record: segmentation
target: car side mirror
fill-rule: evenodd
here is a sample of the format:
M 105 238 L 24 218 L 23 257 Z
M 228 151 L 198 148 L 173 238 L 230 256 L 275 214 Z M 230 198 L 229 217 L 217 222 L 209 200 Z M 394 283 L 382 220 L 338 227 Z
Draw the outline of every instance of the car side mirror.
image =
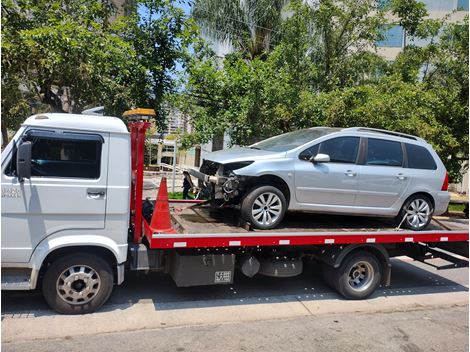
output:
M 17 151 L 16 170 L 19 181 L 22 182 L 24 178 L 31 178 L 31 155 L 32 145 L 31 141 L 25 141 L 20 144 Z
M 329 162 L 330 160 L 330 159 L 329 155 L 325 154 L 320 154 L 320 153 L 315 156 L 312 156 L 310 159 L 311 162 L 316 163 Z

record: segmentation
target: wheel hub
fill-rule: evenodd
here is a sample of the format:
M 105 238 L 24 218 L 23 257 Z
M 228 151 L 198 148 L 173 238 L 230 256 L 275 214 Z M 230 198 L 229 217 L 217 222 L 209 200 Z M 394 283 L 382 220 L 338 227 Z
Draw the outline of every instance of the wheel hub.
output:
M 75 305 L 87 303 L 96 296 L 100 288 L 101 281 L 99 275 L 93 268 L 83 265 L 77 265 L 68 268 L 62 272 L 57 281 L 56 288 L 58 294 L 60 298 L 70 304 L 74 304 Z
M 408 206 L 406 213 L 406 217 L 407 221 L 412 227 L 417 228 L 427 225 L 431 212 L 429 204 L 423 199 L 414 199 Z
M 260 224 L 264 225 L 268 225 L 273 223 L 277 221 L 281 214 L 282 208 L 282 204 L 279 196 L 274 193 L 270 192 L 266 192 L 259 195 L 254 202 L 252 208 L 252 216 L 254 220 Z
M 364 291 L 368 289 L 372 283 L 374 275 L 374 270 L 371 264 L 365 261 L 360 261 L 352 266 L 349 272 L 348 279 L 348 283 L 351 288 L 352 289 L 358 292 Z

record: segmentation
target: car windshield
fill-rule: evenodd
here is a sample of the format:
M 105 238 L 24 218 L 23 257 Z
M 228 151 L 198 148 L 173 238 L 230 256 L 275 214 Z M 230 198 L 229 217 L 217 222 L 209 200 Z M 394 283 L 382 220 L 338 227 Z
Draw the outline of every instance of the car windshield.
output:
M 339 128 L 313 128 L 311 129 L 305 129 L 287 133 L 273 137 L 263 141 L 257 143 L 250 146 L 250 148 L 270 151 L 281 152 L 287 151 L 298 147 L 304 144 L 331 133 L 336 132 L 340 130 Z

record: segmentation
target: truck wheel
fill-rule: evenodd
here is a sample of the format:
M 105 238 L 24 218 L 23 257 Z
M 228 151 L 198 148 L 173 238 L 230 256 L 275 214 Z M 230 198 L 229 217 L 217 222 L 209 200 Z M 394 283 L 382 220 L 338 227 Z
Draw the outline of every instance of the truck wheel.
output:
M 241 216 L 255 228 L 265 230 L 275 228 L 282 220 L 285 214 L 287 206 L 285 196 L 278 188 L 271 186 L 260 186 L 249 191 L 243 200 L 241 206 Z
M 377 258 L 371 253 L 364 251 L 359 251 L 352 253 L 344 259 L 342 265 L 337 269 L 333 269 L 330 273 L 334 275 L 331 279 L 337 291 L 343 296 L 348 299 L 362 299 L 366 298 L 374 292 L 379 285 L 381 280 L 382 274 L 381 266 Z
M 95 255 L 82 253 L 84 254 L 72 254 L 54 261 L 46 270 L 42 284 L 43 295 L 49 306 L 59 313 L 66 314 L 84 314 L 93 312 L 99 308 L 108 300 L 113 288 L 113 275 L 111 267 L 107 261 Z
M 428 197 L 424 195 L 418 194 L 410 197 L 404 204 L 397 219 L 398 224 L 403 221 L 402 226 L 409 229 L 418 231 L 419 230 L 423 230 L 427 227 L 431 220 L 434 211 L 432 203 Z

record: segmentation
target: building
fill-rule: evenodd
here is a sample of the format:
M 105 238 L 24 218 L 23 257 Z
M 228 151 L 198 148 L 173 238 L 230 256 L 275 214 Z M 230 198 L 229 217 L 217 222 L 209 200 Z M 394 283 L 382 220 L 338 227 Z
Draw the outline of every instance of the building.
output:
M 401 26 L 392 24 L 392 26 L 385 31 L 383 40 L 376 42 L 377 53 L 388 60 L 393 61 L 403 48 L 407 45 L 426 46 L 430 41 L 430 39 L 420 39 L 409 37 Z M 469 12 L 469 0 L 420 0 L 420 2 L 424 3 L 429 14 L 429 19 L 445 19 L 446 22 L 454 23 L 463 21 Z M 383 6 L 390 0 L 379 0 L 379 6 Z M 392 16 L 390 16 L 392 22 L 393 20 Z

